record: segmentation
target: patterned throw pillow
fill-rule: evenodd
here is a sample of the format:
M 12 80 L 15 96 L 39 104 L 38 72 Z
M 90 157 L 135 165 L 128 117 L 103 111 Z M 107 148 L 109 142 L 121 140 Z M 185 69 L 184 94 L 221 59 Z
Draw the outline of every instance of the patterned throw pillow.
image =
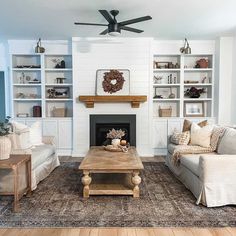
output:
M 172 135 L 170 140 L 173 144 L 182 145 L 188 145 L 188 144 L 190 140 L 190 131 L 188 131 L 181 133 L 174 131 L 173 135 Z
M 212 133 L 211 139 L 211 143 L 210 145 L 214 152 L 216 150 L 220 139 L 223 135 L 225 132 L 226 128 L 221 126 L 215 126 Z
M 183 125 L 182 133 L 183 132 L 190 131 L 191 129 L 192 121 L 185 119 Z M 198 126 L 203 127 L 207 125 L 208 125 L 208 121 L 206 120 L 204 120 L 200 122 L 199 121 Z

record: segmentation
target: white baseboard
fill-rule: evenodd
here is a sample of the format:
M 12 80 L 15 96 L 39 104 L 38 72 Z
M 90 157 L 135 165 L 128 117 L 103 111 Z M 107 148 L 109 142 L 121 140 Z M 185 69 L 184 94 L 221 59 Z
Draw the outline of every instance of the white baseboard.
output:
M 71 156 L 72 154 L 72 150 L 68 149 L 57 149 L 57 152 L 58 156 Z

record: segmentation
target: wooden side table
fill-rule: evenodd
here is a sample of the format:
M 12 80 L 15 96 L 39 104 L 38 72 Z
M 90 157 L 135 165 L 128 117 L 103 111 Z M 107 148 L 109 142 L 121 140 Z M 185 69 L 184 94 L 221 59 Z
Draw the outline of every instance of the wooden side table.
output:
M 19 201 L 24 194 L 30 195 L 31 193 L 31 155 L 29 154 L 18 154 L 20 155 L 13 154 L 15 155 L 11 155 L 9 159 L 5 160 L 0 160 L 0 170 L 3 169 L 9 169 L 13 170 L 14 176 L 14 182 L 13 180 L 14 186 L 14 191 L 12 192 L 1 192 L 0 195 L 14 195 L 14 201 L 13 208 L 14 212 L 18 212 L 20 210 Z M 27 180 L 27 184 L 26 189 L 20 190 L 19 185 L 19 167 L 24 164 L 26 164 L 27 172 L 26 170 Z

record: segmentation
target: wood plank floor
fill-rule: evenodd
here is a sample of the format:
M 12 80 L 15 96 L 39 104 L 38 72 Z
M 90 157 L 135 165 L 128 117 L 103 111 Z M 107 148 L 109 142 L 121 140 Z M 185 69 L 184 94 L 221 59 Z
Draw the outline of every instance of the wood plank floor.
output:
M 236 228 L 224 227 L 226 228 L 53 228 L 15 229 L 0 229 L 0 236 L 236 236 Z

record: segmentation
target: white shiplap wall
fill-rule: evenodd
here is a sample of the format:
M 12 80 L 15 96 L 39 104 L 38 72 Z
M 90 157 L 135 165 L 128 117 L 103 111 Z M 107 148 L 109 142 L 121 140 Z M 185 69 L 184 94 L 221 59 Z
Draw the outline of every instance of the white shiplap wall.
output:
M 132 38 L 128 39 L 119 38 L 111 39 L 91 38 L 87 39 L 73 38 L 72 42 L 74 91 L 73 92 L 75 100 L 80 95 L 95 95 L 96 73 L 97 69 L 109 69 L 113 68 L 130 70 L 130 94 L 143 95 L 149 96 L 150 84 L 150 68 L 152 57 L 152 52 L 151 48 L 152 44 L 152 39 L 147 38 L 133 39 Z M 86 108 L 84 104 L 78 101 L 74 103 L 73 144 L 74 147 L 73 156 L 82 156 L 88 151 L 89 145 L 89 114 L 136 114 L 137 130 L 137 148 L 140 155 L 145 156 L 153 155 L 151 145 L 152 147 L 152 103 L 150 102 L 142 103 L 140 108 L 138 109 L 131 108 L 130 103 L 115 103 L 111 104 L 105 103 L 97 103 L 94 108 Z

